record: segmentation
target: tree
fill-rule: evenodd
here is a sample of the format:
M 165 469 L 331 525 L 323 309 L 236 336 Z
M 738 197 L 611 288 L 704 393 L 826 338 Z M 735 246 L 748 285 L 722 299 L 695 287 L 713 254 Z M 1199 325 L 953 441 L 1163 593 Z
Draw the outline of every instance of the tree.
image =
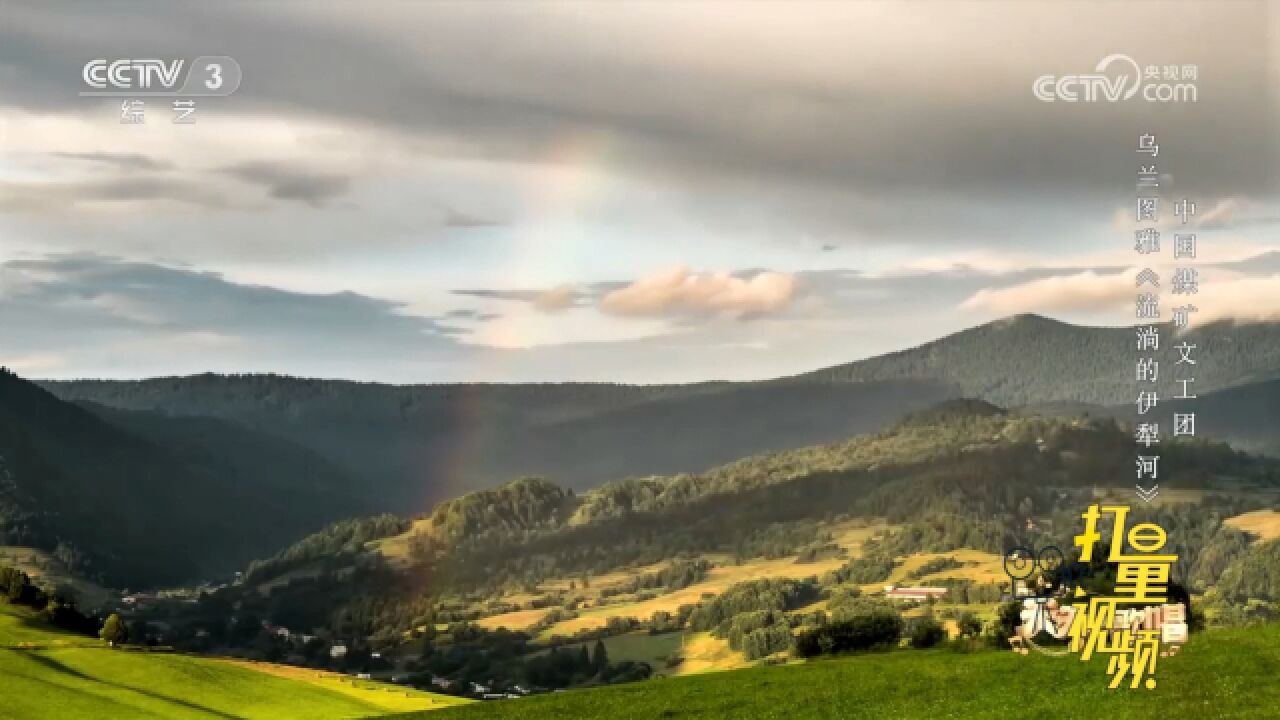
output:
M 1017 629 L 1022 623 L 1021 613 L 1023 609 L 1023 603 L 1016 600 L 1012 600 L 1001 605 L 998 612 L 997 624 L 1001 632 L 1006 637 L 1011 637 L 1016 633 Z
M 911 634 L 910 641 L 912 647 L 918 649 L 934 647 L 945 639 L 947 635 L 945 628 L 932 617 L 925 617 L 916 622 Z
M 107 619 L 99 633 L 101 639 L 107 642 L 113 647 L 124 643 L 127 639 L 128 634 L 124 623 L 118 614 L 112 613 Z
M 603 676 L 608 670 L 609 663 L 606 649 L 601 639 L 597 639 L 592 652 L 591 660 L 591 664 L 594 671 Z
M 892 646 L 898 641 L 902 630 L 902 620 L 899 614 L 890 609 L 878 609 L 841 621 L 835 621 L 802 633 L 796 641 L 793 650 L 799 657 L 812 657 L 818 655 L 867 650 L 881 646 Z
M 139 619 L 135 619 L 127 624 L 127 637 L 134 639 L 135 644 L 140 644 L 155 645 L 150 636 L 150 627 L 146 621 Z
M 982 632 L 982 623 L 978 617 L 971 612 L 965 611 L 957 620 L 957 625 L 960 637 L 976 637 Z
M 996 619 L 988 627 L 985 636 L 985 641 L 991 646 L 1005 649 L 1009 648 L 1009 638 L 1013 637 L 1022 623 L 1021 613 L 1023 609 L 1023 603 L 1017 600 L 1013 600 L 1000 605 Z
M 29 588 L 31 587 L 29 577 L 21 571 L 11 567 L 0 567 L 0 591 L 10 603 L 17 604 L 21 603 L 31 595 Z

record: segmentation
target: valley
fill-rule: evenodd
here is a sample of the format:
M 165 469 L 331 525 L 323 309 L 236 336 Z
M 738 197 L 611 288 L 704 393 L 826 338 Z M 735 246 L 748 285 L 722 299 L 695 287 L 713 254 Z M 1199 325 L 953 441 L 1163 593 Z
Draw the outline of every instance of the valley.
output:
M 384 386 L 264 376 L 204 376 L 128 383 L 30 383 L 10 374 L 0 377 L 0 419 L 10 431 L 0 441 L 0 565 L 25 573 L 81 626 L 115 615 L 128 633 L 124 651 L 82 634 L 47 636 L 51 615 L 10 609 L 12 682 L 61 682 L 69 718 L 81 713 L 100 670 L 127 679 L 142 672 L 178 685 L 191 675 L 246 688 L 249 705 L 188 707 L 158 688 L 150 697 L 132 683 L 95 690 L 139 713 L 284 717 L 283 696 L 324 716 L 363 717 L 502 698 L 580 713 L 617 712 L 609 685 L 627 685 L 696 694 L 703 675 L 729 670 L 726 689 L 764 672 L 784 684 L 801 673 L 919 665 L 926 674 L 962 673 L 983 687 L 1005 664 L 1010 586 L 1001 555 L 1011 546 L 1069 546 L 1086 502 L 1131 502 L 1132 438 L 1123 409 L 1094 404 L 1091 386 L 1017 378 L 1021 361 L 989 368 L 940 361 L 976 342 L 1023 344 L 1028 336 L 1062 333 L 1097 350 L 1117 334 L 1022 316 L 943 339 L 931 346 L 801 377 L 759 383 L 680 386 Z M 1224 438 L 1263 450 L 1272 434 L 1265 404 L 1240 405 L 1238 398 L 1265 396 L 1274 381 L 1238 358 L 1236 386 L 1227 381 L 1205 401 L 1223 403 L 1216 436 L 1165 443 L 1169 470 L 1160 497 L 1133 512 L 1168 529 L 1179 545 L 1173 581 L 1210 639 L 1277 616 L 1280 460 L 1239 451 Z M 854 641 L 870 655 L 830 661 L 800 652 L 809 637 L 872 619 L 885 631 Z M 116 482 L 113 495 L 90 488 L 89 459 Z M 461 406 L 479 408 L 487 426 L 451 426 Z M 916 648 L 916 630 L 933 627 L 936 639 Z M 1007 409 L 983 397 L 1015 398 L 1028 404 Z M 718 708 L 688 698 L 690 717 Z M 432 455 L 457 446 L 477 456 Z
M 952 401 L 906 417 L 882 431 L 836 443 L 750 457 L 700 473 L 623 479 L 577 494 L 539 478 L 525 478 L 449 501 L 414 519 L 379 516 L 338 524 L 248 568 L 243 581 L 215 592 L 192 608 L 160 604 L 142 617 L 167 621 L 181 644 L 194 631 L 221 634 L 209 649 L 385 677 L 396 675 L 475 697 L 479 686 L 510 694 L 674 676 L 794 661 L 795 642 L 808 631 L 869 613 L 887 613 L 906 629 L 937 622 L 951 642 L 973 646 L 1003 637 L 1001 603 L 1010 591 L 1001 553 L 1010 546 L 1069 545 L 1084 501 L 1126 501 L 1124 488 L 1096 482 L 1127 471 L 1129 436 L 1113 420 L 1012 414 L 982 401 Z M 1234 452 L 1220 442 L 1171 442 L 1181 485 L 1134 512 L 1176 532 L 1181 557 L 1173 575 L 1207 623 L 1231 624 L 1271 606 L 1280 583 L 1242 574 L 1242 568 L 1270 562 L 1270 513 L 1280 490 L 1280 462 Z M 217 630 L 215 608 L 229 604 L 264 624 L 328 638 L 314 648 L 263 640 L 263 633 Z M 944 596 L 927 602 L 889 599 L 886 586 L 941 588 Z M 322 650 L 339 641 L 350 650 L 336 663 Z

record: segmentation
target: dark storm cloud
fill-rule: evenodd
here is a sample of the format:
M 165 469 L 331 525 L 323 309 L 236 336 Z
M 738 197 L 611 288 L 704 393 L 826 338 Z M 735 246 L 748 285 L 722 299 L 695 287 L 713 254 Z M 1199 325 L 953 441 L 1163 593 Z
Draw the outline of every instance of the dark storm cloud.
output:
M 1272 194 L 1275 189 L 1275 77 L 1270 74 L 1265 3 L 1180 4 L 1176 13 L 1151 3 L 935 3 L 928 11 L 936 25 L 918 27 L 918 2 L 893 13 L 861 13 L 862 3 L 821 3 L 769 18 L 770 4 L 747 4 L 734 17 L 701 23 L 662 5 L 637 5 L 595 13 L 566 13 L 557 5 L 495 4 L 351 4 L 253 4 L 151 5 L 11 5 L 0 39 L 0 56 L 11 91 L 0 102 L 36 109 L 74 109 L 81 65 L 90 57 L 192 56 L 197 48 L 236 56 L 245 71 L 244 86 L 227 106 L 339 118 L 364 126 L 390 127 L 424 139 L 431 151 L 523 161 L 553 155 L 566 138 L 598 138 L 620 171 L 649 174 L 731 220 L 742 206 L 759 208 L 747 221 L 832 233 L 890 234 L 940 243 L 970 242 L 979 235 L 1007 245 L 1026 235 L 1039 211 L 1052 204 L 1062 220 L 1072 209 L 1087 213 L 1123 193 L 1135 159 L 1129 146 L 1139 132 L 1160 130 L 1180 189 L 1217 197 Z M 1083 73 L 1117 47 L 1144 63 L 1197 63 L 1201 101 L 1181 106 L 1048 104 L 1035 101 L 1029 87 L 1037 75 Z M 321 203 L 342 191 L 342 180 L 331 177 L 271 185 L 278 197 Z M 753 39 L 772 44 L 769 64 L 741 52 Z M 844 36 L 823 32 L 823 26 L 845 27 Z
M 334 173 L 310 171 L 289 165 L 269 162 L 248 162 L 225 168 L 221 172 L 243 181 L 266 188 L 268 196 L 279 200 L 294 201 L 318 208 L 347 193 L 352 182 L 349 176 Z

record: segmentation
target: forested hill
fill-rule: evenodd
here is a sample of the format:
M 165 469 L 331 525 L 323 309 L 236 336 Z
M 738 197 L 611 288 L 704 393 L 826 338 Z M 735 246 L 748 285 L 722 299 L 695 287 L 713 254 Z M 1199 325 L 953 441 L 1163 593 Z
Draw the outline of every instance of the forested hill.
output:
M 1135 330 L 1125 327 L 1107 328 L 1076 326 L 1031 314 L 1015 316 L 956 333 L 915 348 L 821 370 L 787 379 L 791 382 L 865 382 L 910 378 L 928 378 L 957 387 L 964 396 L 979 397 L 1006 407 L 1061 401 L 1109 406 L 1134 393 Z M 1205 325 L 1178 336 L 1171 325 L 1160 326 L 1163 343 L 1157 357 L 1166 358 L 1168 370 L 1179 357 L 1173 345 L 1184 342 L 1195 345 L 1198 368 L 1195 387 L 1201 393 L 1280 378 L 1280 323 L 1237 324 L 1224 321 Z M 1161 376 L 1161 389 L 1169 390 L 1163 397 L 1173 396 L 1173 373 Z
M 189 580 L 242 567 L 250 558 L 268 553 L 326 522 L 368 510 L 351 495 L 352 479 L 304 448 L 214 419 L 175 419 L 98 408 L 99 412 L 59 400 L 47 391 L 8 372 L 0 370 L 0 545 L 28 545 L 55 552 L 78 572 L 118 585 L 136 586 Z
M 1228 438 L 1234 447 L 1247 451 L 1280 457 L 1280 379 L 1225 389 L 1194 400 L 1200 431 L 1212 436 Z
M 48 382 L 44 386 L 65 399 L 169 415 L 217 417 L 304 445 L 361 480 L 377 510 L 417 513 L 448 498 L 527 475 L 541 475 L 579 491 L 618 477 L 694 472 L 747 455 L 827 442 L 882 429 L 906 413 L 949 398 L 979 397 L 1003 406 L 1062 401 L 1113 407 L 1132 395 L 1135 339 L 1132 329 L 1078 327 L 1032 315 L 1021 315 L 960 332 L 913 349 L 776 381 L 641 387 L 603 384 L 443 385 L 396 386 L 263 375 L 207 375 L 128 382 L 100 381 Z M 1210 325 L 1177 339 L 1197 344 L 1201 371 L 1196 388 L 1202 394 L 1275 378 L 1280 374 L 1280 324 Z M 1280 436 L 1271 427 L 1241 427 L 1220 423 L 1218 437 L 1255 449 L 1272 449 L 1264 438 Z M 1165 353 L 1170 364 L 1176 358 L 1172 328 L 1164 327 Z M 1171 397 L 1173 372 L 1165 372 L 1162 397 Z M 1248 392 L 1234 394 L 1225 404 L 1253 399 Z
M 413 629 L 504 616 L 492 623 L 540 623 L 529 632 L 571 635 L 579 630 L 630 631 L 633 625 L 607 622 L 608 615 L 650 623 L 651 630 L 701 629 L 691 612 L 710 597 L 702 591 L 679 594 L 716 564 L 718 575 L 762 580 L 814 576 L 826 590 L 883 583 L 902 568 L 908 556 L 966 550 L 991 559 L 1011 547 L 1058 545 L 1079 529 L 1080 507 L 1097 498 L 1132 499 L 1133 436 L 1111 420 L 1030 416 L 1007 412 L 982 401 L 956 400 L 909 416 L 884 431 L 829 444 L 749 457 L 699 473 L 619 479 L 579 495 L 533 477 L 446 501 L 416 520 L 383 516 L 340 523 L 248 568 L 245 582 L 227 589 L 217 601 L 225 608 L 236 602 L 262 619 L 292 627 L 322 627 L 357 642 L 394 649 Z M 1168 530 L 1179 556 L 1174 578 L 1199 592 L 1214 586 L 1231 596 L 1270 597 L 1275 585 L 1255 593 L 1248 570 L 1275 561 L 1272 546 L 1255 545 L 1224 520 L 1273 506 L 1280 493 L 1280 461 L 1240 454 L 1220 443 L 1198 440 L 1167 443 L 1161 448 L 1169 466 L 1161 482 L 1177 499 L 1146 505 L 1134 502 L 1134 517 L 1155 521 Z M 581 590 L 630 576 L 629 599 L 584 605 Z M 643 590 L 665 586 L 671 602 L 646 603 L 660 595 Z M 845 544 L 851 531 L 870 530 L 853 549 Z M 710 583 L 705 590 L 715 596 L 733 589 Z M 656 577 L 661 569 L 686 580 Z
M 1015 415 L 980 400 L 956 400 L 913 414 L 884 431 L 839 442 L 749 457 L 699 473 L 619 479 L 578 495 L 540 478 L 522 478 L 492 490 L 475 492 L 441 503 L 409 527 L 388 516 L 336 526 L 289 549 L 255 573 L 259 581 L 327 556 L 363 552 L 368 541 L 401 533 L 419 561 L 434 557 L 457 566 L 447 576 L 485 585 L 510 579 L 530 570 L 532 558 L 561 555 L 577 565 L 568 570 L 602 572 L 623 564 L 656 562 L 688 552 L 730 551 L 752 544 L 809 543 L 818 535 L 813 528 L 838 516 L 909 522 L 944 516 L 963 519 L 963 533 L 980 526 L 997 532 L 985 540 L 994 552 L 1004 546 L 1001 532 L 1017 532 L 1028 515 L 1047 518 L 1062 510 L 1071 527 L 1078 517 L 1078 505 L 1113 483 L 1126 493 L 1132 466 L 1133 438 L 1111 420 Z M 1280 491 L 1280 461 L 1247 456 L 1219 443 L 1199 440 L 1165 445 L 1170 467 L 1164 484 L 1204 496 L 1217 495 L 1222 508 L 1249 505 Z
M 600 384 L 528 385 L 440 385 L 394 386 L 261 375 L 229 376 L 205 375 L 130 382 L 93 382 L 45 383 L 63 398 L 180 416 L 219 417 L 305 445 L 363 480 L 370 500 L 390 512 L 420 512 L 448 498 L 527 475 L 544 475 L 569 488 L 584 489 L 618 477 L 698 470 L 754 453 L 781 450 L 879 430 L 908 412 L 952 397 L 954 390 L 930 381 L 904 380 L 840 385 L 712 384 L 644 387 Z
M 1191 411 L 1197 413 L 1197 434 L 1229 441 L 1233 448 L 1247 452 L 1280 457 L 1280 379 L 1246 384 L 1200 395 L 1192 400 L 1170 400 L 1168 396 L 1162 396 L 1160 405 L 1147 416 L 1149 421 L 1158 423 L 1162 427 L 1172 427 L 1172 414 Z M 1113 418 L 1131 423 L 1135 418 L 1135 407 L 1130 401 L 1106 407 L 1081 403 L 1042 403 L 1022 408 L 1021 412 L 1066 417 L 1084 416 Z

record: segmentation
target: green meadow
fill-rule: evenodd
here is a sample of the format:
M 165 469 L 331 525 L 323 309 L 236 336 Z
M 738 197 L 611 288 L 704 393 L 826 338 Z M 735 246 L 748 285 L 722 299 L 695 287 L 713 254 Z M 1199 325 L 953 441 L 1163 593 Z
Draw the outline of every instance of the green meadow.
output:
M 48 630 L 24 610 L 0 605 L 0 716 L 8 720 L 48 719 L 67 720 L 112 718 L 223 719 L 238 718 L 270 720 L 360 718 L 383 716 L 464 703 L 458 699 L 369 682 L 355 683 L 330 675 L 269 666 L 261 668 L 210 658 L 109 648 L 94 639 Z
M 445 710 L 431 715 L 432 720 L 563 718 L 613 720 L 668 718 L 688 720 L 718 720 L 901 719 L 1012 720 L 1025 718 L 1135 720 L 1203 720 L 1280 718 L 1280 625 L 1260 628 L 1216 630 L 1196 635 L 1176 657 L 1160 659 L 1155 690 L 1107 690 L 1106 660 L 1083 663 L 1074 657 L 1059 658 L 994 651 L 961 653 L 945 649 L 874 653 L 786 666 L 757 668 L 560 693 Z

